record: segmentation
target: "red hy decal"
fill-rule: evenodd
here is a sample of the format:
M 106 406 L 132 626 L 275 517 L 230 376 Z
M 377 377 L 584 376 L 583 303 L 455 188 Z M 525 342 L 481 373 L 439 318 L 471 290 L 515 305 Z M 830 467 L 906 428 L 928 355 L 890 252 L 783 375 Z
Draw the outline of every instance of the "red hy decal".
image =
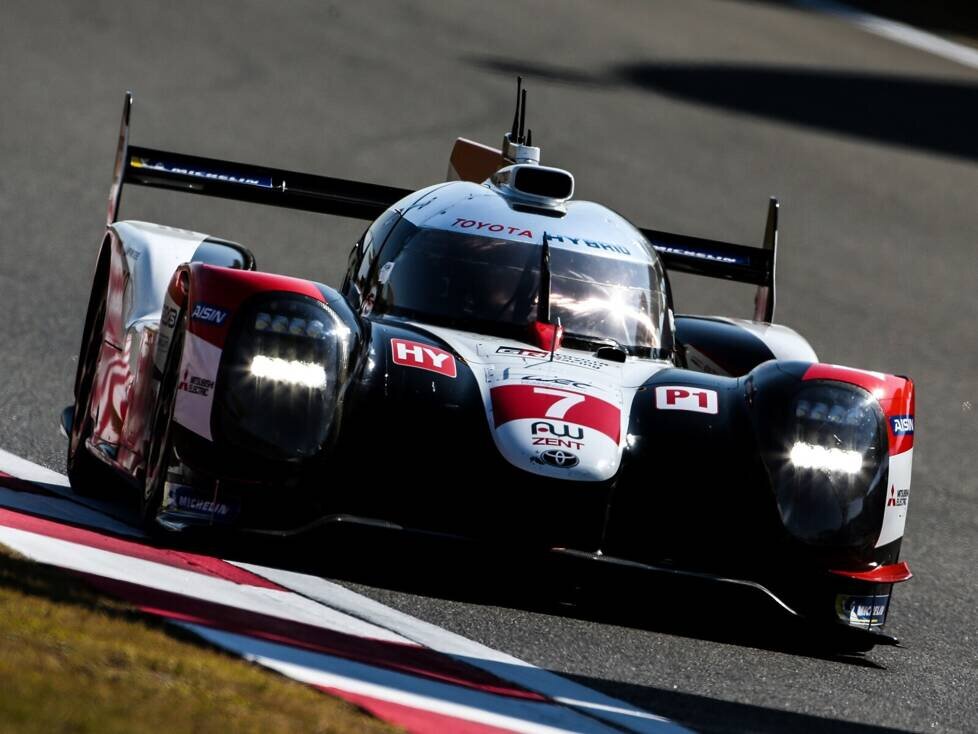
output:
M 452 378 L 457 378 L 457 369 L 455 359 L 451 353 L 431 345 L 402 339 L 392 338 L 391 343 L 394 364 L 428 370 Z

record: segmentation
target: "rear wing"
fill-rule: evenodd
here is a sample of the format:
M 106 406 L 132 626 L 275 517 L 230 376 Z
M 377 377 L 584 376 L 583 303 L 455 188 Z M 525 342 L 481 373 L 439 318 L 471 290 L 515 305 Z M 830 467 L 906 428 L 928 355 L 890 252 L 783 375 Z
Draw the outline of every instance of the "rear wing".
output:
M 114 173 L 108 204 L 107 223 L 111 224 L 118 219 L 123 185 L 131 184 L 367 220 L 373 220 L 399 200 L 410 194 L 412 190 L 189 155 L 129 145 L 129 123 L 133 96 L 126 92 Z
M 769 202 L 765 232 L 762 247 L 758 248 L 648 229 L 641 230 L 658 254 L 667 270 L 729 280 L 757 285 L 753 320 L 772 323 L 775 309 L 775 279 L 778 233 L 779 201 L 773 196 Z
M 132 95 L 126 92 L 114 170 L 107 211 L 107 224 L 117 222 L 124 184 L 132 184 L 366 220 L 374 220 L 413 190 L 189 155 L 130 145 L 129 132 Z M 756 248 L 653 230 L 642 230 L 668 270 L 755 284 L 758 288 L 755 298 L 754 320 L 771 322 L 774 316 L 778 202 L 771 198 L 763 247 Z M 451 177 L 482 183 L 493 171 L 483 176 L 487 166 L 496 168 L 505 160 L 499 151 L 459 138 L 453 151 L 450 168 Z

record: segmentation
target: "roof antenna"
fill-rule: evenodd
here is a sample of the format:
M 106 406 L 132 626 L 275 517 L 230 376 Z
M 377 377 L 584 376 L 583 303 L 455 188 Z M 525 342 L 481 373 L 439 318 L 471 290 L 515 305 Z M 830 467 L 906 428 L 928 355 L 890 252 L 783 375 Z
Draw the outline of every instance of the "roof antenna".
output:
M 527 130 L 526 142 L 526 146 L 530 147 L 531 145 L 532 147 L 532 130 Z
M 517 80 L 517 91 L 516 104 L 510 138 L 513 142 L 517 142 L 518 126 L 518 122 L 520 118 L 521 97 L 522 77 L 518 75 Z
M 521 95 L 519 130 L 519 134 L 518 143 L 522 145 L 525 141 L 524 137 L 526 106 L 526 96 L 527 94 L 526 89 L 523 89 Z

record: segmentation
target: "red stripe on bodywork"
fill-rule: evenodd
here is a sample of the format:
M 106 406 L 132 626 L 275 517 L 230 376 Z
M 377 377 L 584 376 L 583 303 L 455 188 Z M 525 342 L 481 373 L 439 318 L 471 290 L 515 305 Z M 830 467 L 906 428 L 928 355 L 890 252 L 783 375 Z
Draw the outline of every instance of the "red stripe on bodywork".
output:
M 887 430 L 890 455 L 895 455 L 911 449 L 913 445 L 913 433 L 896 434 L 890 418 L 904 416 L 915 417 L 915 390 L 913 381 L 907 378 L 890 375 L 880 375 L 856 369 L 826 364 L 812 364 L 803 376 L 803 380 L 832 380 L 855 385 L 868 391 L 878 400 L 887 419 Z
M 877 583 L 896 583 L 908 580 L 913 577 L 908 564 L 904 561 L 894 564 L 884 565 L 868 571 L 831 570 L 830 572 L 837 575 L 868 582 Z
M 220 326 L 200 320 L 188 320 L 190 331 L 219 347 L 223 347 L 227 335 L 229 322 L 243 302 L 252 296 L 261 292 L 287 292 L 305 296 L 324 303 L 324 296 L 312 282 L 297 278 L 269 273 L 226 268 L 194 262 L 191 266 L 191 297 L 194 304 L 200 303 L 226 310 L 229 318 Z
M 26 531 L 140 559 L 158 563 L 245 585 L 278 590 L 287 590 L 277 584 L 220 559 L 193 553 L 155 547 L 106 535 L 91 531 L 0 508 L 0 525 Z
M 498 427 L 513 420 L 526 419 L 560 420 L 593 429 L 606 435 L 617 444 L 620 438 L 621 416 L 619 408 L 603 400 L 581 393 L 553 386 L 505 385 L 491 389 L 494 426 Z M 550 391 L 585 398 L 559 415 L 555 414 L 547 415 L 548 411 L 552 411 L 561 398 Z
M 413 734 L 442 734 L 447 731 L 456 734 L 513 734 L 513 730 L 470 721 L 410 706 L 347 691 L 332 686 L 313 686 L 367 710 L 380 719 L 404 728 Z
M 546 697 L 505 681 L 487 672 L 453 659 L 437 651 L 410 643 L 401 643 L 358 636 L 287 619 L 208 601 L 88 573 L 80 573 L 86 580 L 101 591 L 129 602 L 144 612 L 170 620 L 197 624 L 231 633 L 312 651 L 494 694 L 535 701 L 548 701 Z

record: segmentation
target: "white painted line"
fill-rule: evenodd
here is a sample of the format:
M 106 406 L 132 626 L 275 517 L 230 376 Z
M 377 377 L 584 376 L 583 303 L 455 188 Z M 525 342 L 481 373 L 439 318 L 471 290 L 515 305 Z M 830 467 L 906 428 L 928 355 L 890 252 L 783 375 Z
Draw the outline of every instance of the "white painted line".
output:
M 228 580 L 38 534 L 0 525 L 0 542 L 21 554 L 40 562 L 210 602 L 356 636 L 399 643 L 414 644 L 402 636 L 383 628 L 352 617 L 292 592 L 239 584 Z
M 642 710 L 516 658 L 384 605 L 337 584 L 309 575 L 244 563 L 234 563 L 240 567 L 342 612 L 390 630 L 419 644 L 491 673 L 504 680 L 517 684 L 613 724 L 646 734 L 661 734 L 665 732 L 683 732 L 688 730 L 664 718 Z
M 904 23 L 880 17 L 833 0 L 793 0 L 796 6 L 833 16 L 857 26 L 868 32 L 933 54 L 972 68 L 978 69 L 978 49 L 954 42 Z
M 182 624 L 207 640 L 287 676 L 313 685 L 331 687 L 457 718 L 531 734 L 565 734 L 572 731 L 587 734 L 610 734 L 621 731 L 560 705 L 524 700 L 477 691 L 343 659 L 191 624 Z
M 657 734 L 690 731 L 678 725 L 498 651 L 388 607 L 333 583 L 308 575 L 242 563 L 235 564 L 292 591 L 286 591 L 239 584 L 232 581 L 20 529 L 0 526 L 0 542 L 34 560 L 78 571 L 357 636 L 426 647 L 547 697 L 554 703 L 528 701 L 426 679 L 293 647 L 186 623 L 205 638 L 246 641 L 253 659 L 288 675 L 316 675 L 312 683 L 406 705 L 415 705 L 453 717 L 486 723 L 491 717 L 502 716 L 493 726 L 534 733 L 587 732 L 626 731 Z M 66 499 L 13 491 L 0 487 L 0 505 L 123 535 L 139 532 L 76 502 L 65 477 L 0 449 L 0 469 L 25 481 L 43 483 L 47 489 L 64 491 Z M 351 681 L 337 670 L 351 671 L 356 665 L 372 672 L 369 681 Z M 528 707 L 529 718 L 508 720 L 500 711 L 512 707 Z M 460 697 L 471 702 L 486 696 L 493 704 L 488 711 L 458 703 Z M 444 686 L 448 701 L 416 693 L 418 685 L 429 692 Z M 388 684 L 402 678 L 415 687 L 405 692 Z M 539 721 L 541 712 L 560 712 L 551 724 Z M 308 665 L 309 661 L 329 659 L 329 671 Z
M 66 476 L 20 457 L 0 448 L 0 469 L 15 477 L 28 481 L 68 488 L 70 485 Z

